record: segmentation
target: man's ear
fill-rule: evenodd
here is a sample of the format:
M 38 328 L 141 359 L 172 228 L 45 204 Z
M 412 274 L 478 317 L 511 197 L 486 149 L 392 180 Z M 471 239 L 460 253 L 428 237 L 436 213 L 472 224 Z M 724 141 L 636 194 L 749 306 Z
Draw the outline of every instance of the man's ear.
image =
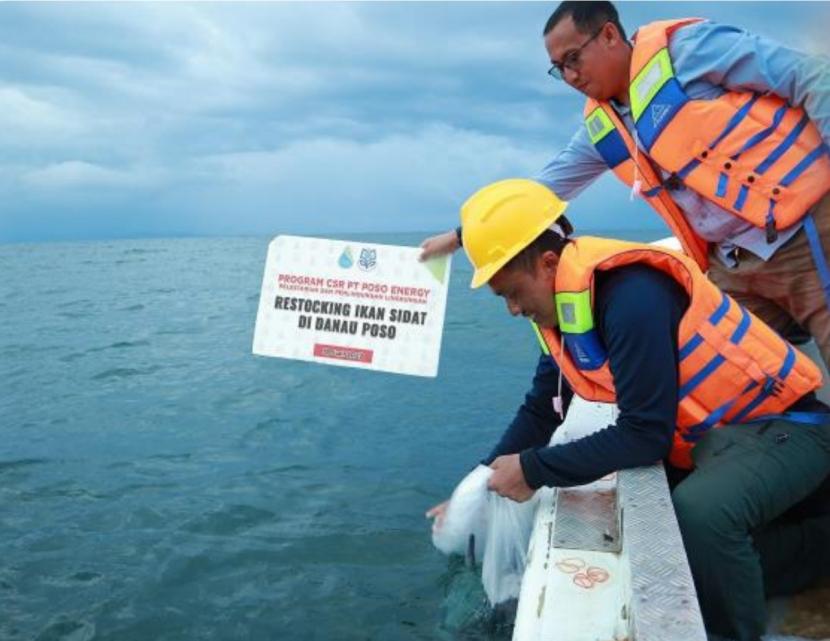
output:
M 609 21 L 604 25 L 599 39 L 609 46 L 612 46 L 624 40 L 615 24 Z
M 551 278 L 555 275 L 559 261 L 559 257 L 553 250 L 546 250 L 539 258 L 539 266 L 543 271 L 546 277 Z

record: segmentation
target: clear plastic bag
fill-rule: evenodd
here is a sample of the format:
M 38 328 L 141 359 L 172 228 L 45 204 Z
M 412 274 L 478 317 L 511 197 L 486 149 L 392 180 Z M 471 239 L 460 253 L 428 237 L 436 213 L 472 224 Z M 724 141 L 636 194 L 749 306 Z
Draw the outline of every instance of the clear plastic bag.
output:
M 482 581 L 485 591 L 492 606 L 496 606 L 507 601 L 518 598 L 526 564 L 528 543 L 532 532 L 537 501 L 534 497 L 522 504 L 489 492 L 488 499 L 488 517 L 487 542 L 482 567 Z
M 433 530 L 433 543 L 438 549 L 447 554 L 453 553 L 470 556 L 470 535 L 474 537 L 474 560 L 482 565 L 482 582 L 490 604 L 494 607 L 506 601 L 518 598 L 526 561 L 527 546 L 531 535 L 537 501 L 535 497 L 521 504 L 499 496 L 487 490 L 487 483 L 493 471 L 487 466 L 479 465 L 457 486 L 450 499 L 442 526 Z
M 474 537 L 473 549 L 475 563 L 481 563 L 485 549 L 488 524 L 487 520 L 488 510 L 488 496 L 487 483 L 493 471 L 489 466 L 479 465 L 462 480 L 453 492 L 442 524 L 440 528 L 433 528 L 432 537 L 434 546 L 446 554 L 468 555 L 470 536 Z

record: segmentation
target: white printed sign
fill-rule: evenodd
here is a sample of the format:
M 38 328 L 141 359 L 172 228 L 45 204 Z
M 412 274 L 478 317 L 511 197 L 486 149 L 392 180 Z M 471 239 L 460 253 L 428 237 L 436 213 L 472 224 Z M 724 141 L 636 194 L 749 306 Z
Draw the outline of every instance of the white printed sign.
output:
M 437 375 L 451 260 L 449 256 L 419 263 L 417 248 L 278 235 L 269 246 L 253 342 L 253 354 L 319 362 L 327 364 L 433 377 Z

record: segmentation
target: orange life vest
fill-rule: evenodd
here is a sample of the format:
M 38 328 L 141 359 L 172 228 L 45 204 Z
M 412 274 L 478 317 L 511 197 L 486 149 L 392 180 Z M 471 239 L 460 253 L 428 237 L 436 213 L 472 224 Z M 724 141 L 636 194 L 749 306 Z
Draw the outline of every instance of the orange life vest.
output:
M 664 188 L 681 183 L 727 211 L 766 231 L 769 243 L 775 240 L 778 231 L 798 222 L 830 188 L 830 154 L 816 126 L 808 118 L 803 109 L 790 106 L 780 96 L 758 94 L 748 91 L 730 91 L 713 100 L 689 99 L 675 76 L 667 44 L 674 30 L 701 20 L 691 18 L 650 23 L 637 32 L 631 60 L 629 96 L 637 137 L 645 150 L 640 149 L 610 104 L 589 99 L 584 108 L 585 121 L 591 141 L 616 176 L 631 187 L 639 180 L 643 197 L 663 217 L 686 251 L 703 269 L 707 268 L 707 242 L 695 233 Z M 665 184 L 655 168 L 659 168 L 672 174 Z
M 670 461 L 677 467 L 692 468 L 691 449 L 707 430 L 729 423 L 741 423 L 762 415 L 782 413 L 795 401 L 821 385 L 821 374 L 815 364 L 707 279 L 693 260 L 679 252 L 649 245 L 581 236 L 565 247 L 556 272 L 554 288 L 559 325 L 557 329 L 537 328 L 545 351 L 555 359 L 574 392 L 586 400 L 615 403 L 616 397 L 613 379 L 604 350 L 593 323 L 594 295 L 594 272 L 608 270 L 634 263 L 642 263 L 667 274 L 677 281 L 689 295 L 690 303 L 680 322 L 678 333 L 679 365 L 679 385 L 677 421 Z

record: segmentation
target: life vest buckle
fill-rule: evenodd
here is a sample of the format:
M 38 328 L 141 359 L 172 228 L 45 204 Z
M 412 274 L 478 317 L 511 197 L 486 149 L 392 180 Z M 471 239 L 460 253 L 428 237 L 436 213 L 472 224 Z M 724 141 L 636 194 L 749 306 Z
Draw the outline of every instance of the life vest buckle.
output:
M 665 188 L 669 191 L 676 191 L 685 189 L 685 185 L 679 175 L 675 172 L 673 172 L 662 183 Z
M 773 216 L 769 215 L 766 220 L 765 224 L 766 240 L 767 243 L 770 244 L 774 242 L 778 239 L 778 232 L 775 225 L 775 220 Z
M 779 395 L 783 389 L 783 382 L 771 376 L 768 376 L 763 386 L 763 391 L 766 395 L 770 395 L 775 396 Z

